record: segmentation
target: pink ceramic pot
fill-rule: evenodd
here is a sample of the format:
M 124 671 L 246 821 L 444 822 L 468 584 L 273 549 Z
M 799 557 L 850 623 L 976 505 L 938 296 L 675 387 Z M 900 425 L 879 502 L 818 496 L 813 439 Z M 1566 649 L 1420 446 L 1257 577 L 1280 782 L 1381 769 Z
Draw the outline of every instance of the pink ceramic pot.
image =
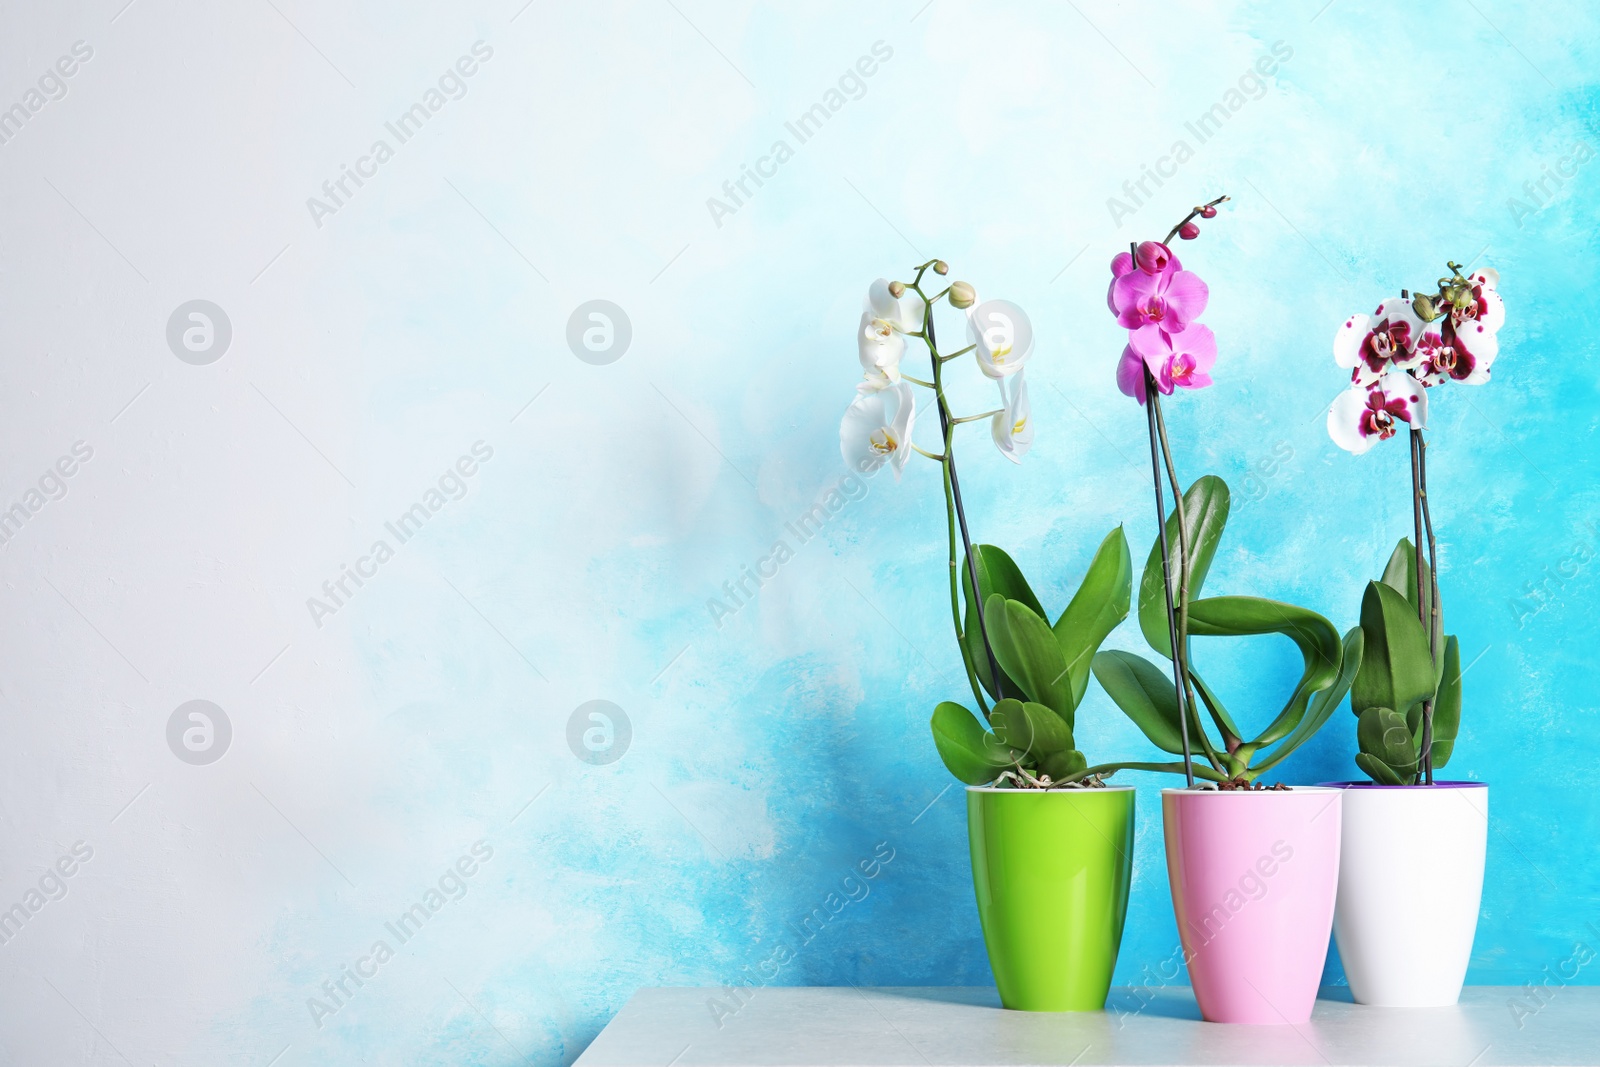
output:
M 1214 1022 L 1299 1025 L 1310 1018 L 1327 953 L 1335 907 L 1341 840 L 1341 789 L 1299 787 L 1285 791 L 1163 790 L 1163 815 L 1170 886 L 1180 935 L 1194 993 L 1204 1019 Z

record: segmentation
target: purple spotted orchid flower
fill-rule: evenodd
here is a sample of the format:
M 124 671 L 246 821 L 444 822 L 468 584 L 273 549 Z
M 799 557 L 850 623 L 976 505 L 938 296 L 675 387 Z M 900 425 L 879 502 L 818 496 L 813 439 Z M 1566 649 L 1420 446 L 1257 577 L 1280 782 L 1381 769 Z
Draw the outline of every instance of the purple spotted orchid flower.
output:
M 1498 273 L 1489 267 L 1465 276 L 1451 263 L 1453 277 L 1441 279 L 1438 294 L 1394 297 L 1382 301 L 1372 315 L 1356 314 L 1345 321 L 1334 334 L 1333 353 L 1337 364 L 1351 371 L 1351 386 L 1330 405 L 1327 424 L 1330 437 L 1342 448 L 1358 455 L 1379 442 L 1395 435 L 1402 421 L 1418 431 L 1425 428 L 1427 412 L 1426 390 L 1451 382 L 1467 385 L 1485 384 L 1498 351 L 1498 332 L 1505 320 L 1504 302 L 1497 291 Z

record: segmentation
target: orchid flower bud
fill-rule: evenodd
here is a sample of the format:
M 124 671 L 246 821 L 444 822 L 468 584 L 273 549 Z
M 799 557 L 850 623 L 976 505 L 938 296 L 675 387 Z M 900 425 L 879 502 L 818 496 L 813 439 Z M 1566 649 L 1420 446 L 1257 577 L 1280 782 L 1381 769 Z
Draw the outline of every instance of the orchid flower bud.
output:
M 933 265 L 935 273 L 942 276 L 948 274 L 949 268 L 947 263 L 942 260 L 936 260 Z
M 1200 216 L 1208 219 L 1216 217 L 1217 213 L 1216 207 L 1212 205 L 1205 205 L 1200 208 Z
M 1145 241 L 1137 246 L 1135 259 L 1139 268 L 1147 274 L 1153 275 L 1161 273 L 1166 269 L 1172 258 L 1172 254 L 1167 246 L 1159 242 Z
M 1179 229 L 1179 237 L 1184 240 L 1192 240 L 1198 237 L 1200 232 L 1199 226 L 1192 221 L 1189 221 L 1182 224 Z
M 891 281 L 888 286 L 889 295 L 897 299 L 903 296 L 906 291 L 906 287 L 903 282 L 897 281 Z
M 976 292 L 972 285 L 963 281 L 952 282 L 949 288 L 949 301 L 952 306 L 958 309 L 968 309 L 976 303 Z
M 1425 322 L 1432 322 L 1439 316 L 1432 299 L 1425 294 L 1420 292 L 1415 295 L 1412 303 L 1413 311 Z

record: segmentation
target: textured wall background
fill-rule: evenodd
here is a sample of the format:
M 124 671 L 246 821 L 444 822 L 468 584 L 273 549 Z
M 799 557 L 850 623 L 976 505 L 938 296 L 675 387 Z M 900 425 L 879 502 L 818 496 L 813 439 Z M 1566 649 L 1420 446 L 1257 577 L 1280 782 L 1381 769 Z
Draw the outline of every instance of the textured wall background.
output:
M 1600 938 L 1595 702 L 1595 285 L 1597 13 L 1588 5 L 1478 0 L 1415 12 L 1370 2 L 733 5 L 701 0 L 582 4 L 111 0 L 2 9 L 0 106 L 21 105 L 0 146 L 0 306 L 7 341 L 0 398 L 0 494 L 27 514 L 0 550 L 0 907 L 22 906 L 0 949 L 0 1060 L 13 1064 L 569 1063 L 640 984 L 713 984 L 775 969 L 777 983 L 981 983 L 989 980 L 970 887 L 963 808 L 926 735 L 931 705 L 964 691 L 945 603 L 942 501 L 931 464 L 873 480 L 804 544 L 784 530 L 843 476 L 836 426 L 858 373 L 851 338 L 866 283 L 938 254 L 981 290 L 1029 308 L 1041 342 L 1030 372 L 1039 436 L 1024 466 L 1014 469 L 973 429 L 963 469 L 976 535 L 1012 550 L 1049 604 L 1060 605 L 1107 528 L 1124 521 L 1138 560 L 1153 534 L 1139 415 L 1111 380 L 1123 335 L 1103 309 L 1107 259 L 1130 239 L 1159 235 L 1200 197 L 1236 196 L 1184 259 L 1211 283 L 1218 385 L 1171 406 L 1186 479 L 1213 470 L 1235 487 L 1235 517 L 1207 588 L 1292 598 L 1350 625 L 1361 589 L 1408 526 L 1403 447 L 1351 459 L 1326 440 L 1321 413 L 1343 382 L 1328 353 L 1336 323 L 1457 258 L 1497 266 L 1510 313 L 1492 386 L 1438 399 L 1433 469 L 1446 609 L 1470 667 L 1465 725 L 1450 773 L 1494 782 L 1489 876 L 1470 981 L 1525 984 Z M 1153 780 L 1143 779 L 1134 896 L 1118 981 L 1168 959 L 1175 944 Z M 1263 639 L 1202 649 L 1212 682 L 1260 722 L 1297 670 L 1287 645 Z M 623 308 L 632 336 L 598 366 L 568 348 L 568 318 L 595 298 Z M 1344 713 L 1284 770 L 1291 782 L 1352 776 L 1353 720 Z M 1092 758 L 1146 755 L 1144 740 L 1092 689 L 1078 735 Z M 577 758 L 568 724 L 593 699 L 622 708 L 605 765 Z M 794 555 L 735 613 L 715 621 L 707 603 L 785 537 Z M 172 347 L 167 323 L 192 299 L 220 308 L 232 338 Z M 1107 206 L 1183 140 L 1193 154 L 1126 219 Z M 220 707 L 232 731 L 184 744 L 176 710 L 195 699 Z M 840 105 L 803 143 L 785 126 L 833 91 Z M 1186 126 L 1237 89 L 1239 107 L 1202 143 Z M 1293 53 L 1260 86 L 1239 80 L 1277 41 Z M 772 176 L 733 206 L 721 188 L 759 163 Z M 427 520 L 403 539 L 385 527 L 420 502 Z M 386 127 L 420 102 L 427 121 L 403 139 Z M 427 918 L 398 937 L 388 927 L 417 904 Z M 872 77 L 839 82 L 877 48 Z

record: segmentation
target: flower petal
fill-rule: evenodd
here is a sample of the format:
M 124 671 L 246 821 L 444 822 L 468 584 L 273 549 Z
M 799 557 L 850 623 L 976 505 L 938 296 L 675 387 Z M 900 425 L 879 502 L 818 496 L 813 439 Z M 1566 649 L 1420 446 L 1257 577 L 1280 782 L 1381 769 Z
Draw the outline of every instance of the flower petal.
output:
M 1144 360 L 1131 345 L 1126 346 L 1117 366 L 1116 375 L 1118 387 L 1123 394 L 1133 398 L 1142 406 L 1146 401 L 1146 365 Z
M 1497 355 L 1498 343 L 1495 333 L 1476 320 L 1468 320 L 1455 328 L 1453 340 L 1458 352 L 1465 352 L 1473 362 L 1473 371 L 1461 380 L 1466 384 L 1481 384 L 1488 380 L 1488 372 Z
M 1340 393 L 1330 406 L 1327 418 L 1327 428 L 1331 439 L 1341 448 L 1356 455 L 1364 454 L 1379 440 L 1378 436 L 1365 434 L 1362 430 L 1362 421 L 1367 411 L 1368 388 L 1352 385 Z
M 874 318 L 888 322 L 895 330 L 908 333 L 921 330 L 925 307 L 924 300 L 909 289 L 898 299 L 889 293 L 889 281 L 879 277 L 869 288 L 865 309 Z
M 1026 382 L 1023 374 L 1019 373 L 999 382 L 1004 409 L 991 418 L 991 433 L 997 447 L 1004 456 L 1013 462 L 1020 462 L 1020 457 L 1028 451 L 1033 441 L 1034 431 Z
M 1384 374 L 1378 385 L 1383 394 L 1386 408 L 1398 418 L 1405 420 L 1418 429 L 1427 429 L 1428 398 L 1426 389 L 1409 374 L 1398 370 L 1390 370 Z
M 864 312 L 860 321 L 858 336 L 858 356 L 864 371 L 870 373 L 876 370 L 893 371 L 891 377 L 898 377 L 898 365 L 904 353 L 906 345 L 904 336 L 893 329 L 886 320 L 874 317 L 871 311 Z
M 1491 333 L 1495 333 L 1503 326 L 1505 319 L 1505 308 L 1503 298 L 1490 287 L 1484 287 L 1479 295 L 1481 305 L 1477 320 Z
M 1170 281 L 1163 295 L 1173 327 L 1180 328 L 1193 322 L 1203 313 L 1208 303 L 1209 289 L 1205 282 L 1195 273 L 1188 271 L 1179 271 L 1171 276 Z
M 1174 351 L 1178 353 L 1188 355 L 1194 359 L 1198 369 L 1204 371 L 1214 365 L 1217 354 L 1217 347 L 1214 333 L 1209 327 L 1197 323 L 1187 327 L 1171 336 L 1171 344 Z
M 1160 295 L 1168 280 L 1165 275 L 1151 275 L 1141 271 L 1132 271 L 1115 279 L 1111 285 L 1110 302 L 1119 324 L 1128 329 L 1136 329 L 1151 321 L 1145 311 L 1151 300 Z
M 892 388 L 898 404 L 893 423 L 893 428 L 896 432 L 897 446 L 890 460 L 898 482 L 912 449 L 912 433 L 914 428 L 915 408 L 915 399 L 911 385 L 903 382 Z
M 968 312 L 968 334 L 975 348 L 980 370 L 993 380 L 1017 373 L 1030 356 L 1033 346 L 1033 334 L 1030 320 L 1021 308 L 1006 300 L 988 300 L 977 305 Z
M 886 456 L 880 454 L 871 447 L 871 435 L 886 423 L 884 392 L 872 392 L 857 396 L 847 409 L 841 421 L 840 432 L 841 453 L 847 468 L 851 471 L 867 474 L 874 472 L 885 462 Z
M 1350 316 L 1337 332 L 1333 344 L 1333 354 L 1338 366 L 1346 368 L 1356 368 L 1362 365 L 1361 349 L 1371 328 L 1371 317 L 1360 313 Z
M 1132 331 L 1129 335 L 1129 345 L 1142 357 L 1148 361 L 1164 361 L 1173 351 L 1171 335 L 1157 325 L 1151 324 Z

